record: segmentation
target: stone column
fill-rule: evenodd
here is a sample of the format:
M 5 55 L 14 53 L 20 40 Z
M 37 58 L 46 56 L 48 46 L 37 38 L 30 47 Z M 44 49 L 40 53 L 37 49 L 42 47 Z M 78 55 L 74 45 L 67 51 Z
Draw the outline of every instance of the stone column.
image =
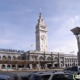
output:
M 16 64 L 16 69 L 18 69 L 18 64 Z
M 52 66 L 50 67 L 54 67 L 53 62 L 53 55 L 51 51 L 51 64 Z
M 45 64 L 45 69 L 47 69 L 47 64 Z
M 26 69 L 26 64 L 24 64 L 24 69 Z
M 59 68 L 61 64 L 60 63 L 60 54 L 58 52 L 58 66 Z
M 5 63 L 6 69 L 8 71 L 7 63 L 6 65 Z
M 63 57 L 63 67 L 65 67 L 65 57 Z
M 31 70 L 32 68 L 32 64 L 29 64 L 30 68 Z
M 2 64 L 0 64 L 0 71 L 2 68 Z
M 10 64 L 10 68 L 12 69 L 12 64 Z

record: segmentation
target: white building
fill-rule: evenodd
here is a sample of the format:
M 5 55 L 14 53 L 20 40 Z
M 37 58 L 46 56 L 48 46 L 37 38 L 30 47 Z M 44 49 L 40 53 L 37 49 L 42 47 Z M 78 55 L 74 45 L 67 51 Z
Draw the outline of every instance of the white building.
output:
M 2 70 L 6 70 L 10 69 L 8 70 L 23 68 L 25 68 L 34 69 L 32 68 L 37 69 L 45 68 L 58 67 L 65 67 L 63 66 L 68 67 L 70 67 L 74 65 L 78 65 L 78 60 L 76 55 L 70 54 L 66 54 L 59 52 L 49 52 L 48 49 L 48 40 L 47 31 L 47 27 L 45 23 L 44 24 L 44 20 L 41 13 L 40 12 L 38 22 L 36 26 L 36 50 L 34 50 L 26 51 L 26 52 L 18 50 L 19 51 L 15 50 L 5 49 L 0 49 L 0 69 Z
M 38 22 L 36 26 L 36 50 L 32 51 L 32 50 L 26 52 L 24 55 L 27 57 L 26 60 L 30 60 L 33 61 L 31 60 L 36 61 L 40 61 L 38 62 L 42 61 L 45 63 L 30 64 L 31 69 L 32 68 L 36 67 L 35 68 L 38 66 L 40 66 L 40 68 L 45 67 L 46 65 L 47 68 L 54 67 L 65 67 L 63 66 L 68 67 L 70 67 L 74 65 L 78 65 L 78 63 L 77 56 L 72 54 L 66 54 L 59 52 L 49 52 L 48 50 L 48 46 L 47 31 L 47 27 L 45 23 L 44 24 L 44 20 L 41 13 L 40 12 Z M 46 61 L 49 61 L 49 63 L 46 63 Z

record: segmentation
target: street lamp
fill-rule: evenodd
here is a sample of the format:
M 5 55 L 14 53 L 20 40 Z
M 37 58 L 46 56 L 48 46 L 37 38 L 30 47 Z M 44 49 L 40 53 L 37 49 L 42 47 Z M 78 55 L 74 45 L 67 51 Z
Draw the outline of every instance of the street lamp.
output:
M 77 52 L 78 60 L 78 65 L 80 65 L 80 27 L 76 27 L 76 28 L 71 29 L 71 32 L 76 36 L 78 45 L 78 54 Z
M 44 62 L 45 60 L 45 56 L 46 58 L 45 54 L 45 50 L 44 53 Z
M 59 53 L 58 51 L 58 67 L 60 67 L 60 60 L 59 57 L 60 59 Z
M 40 72 L 40 66 L 41 66 L 40 62 L 40 58 L 38 62 L 38 68 Z
M 72 53 L 72 65 L 73 67 L 75 63 L 73 61 L 73 55 L 74 51 L 73 51 L 69 53 Z
M 53 56 L 51 51 L 51 58 L 52 68 L 53 66 Z

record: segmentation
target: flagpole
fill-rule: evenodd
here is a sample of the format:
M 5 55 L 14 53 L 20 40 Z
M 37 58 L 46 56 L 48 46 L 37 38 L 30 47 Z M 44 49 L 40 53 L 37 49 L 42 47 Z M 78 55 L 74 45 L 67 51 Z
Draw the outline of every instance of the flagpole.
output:
M 74 51 L 73 51 L 69 53 L 72 53 L 72 66 L 74 66 L 73 61 L 73 55 Z

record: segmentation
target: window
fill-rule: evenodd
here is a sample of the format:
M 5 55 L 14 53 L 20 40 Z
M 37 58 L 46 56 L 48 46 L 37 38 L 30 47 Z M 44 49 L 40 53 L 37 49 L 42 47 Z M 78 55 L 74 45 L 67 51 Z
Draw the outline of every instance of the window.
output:
M 64 78 L 65 77 L 68 79 L 73 79 L 73 75 L 68 74 L 64 74 Z
M 48 80 L 50 76 L 51 75 L 37 75 L 33 74 L 30 78 L 29 80 Z
M 64 76 L 63 74 L 55 74 L 54 76 L 53 74 L 52 80 L 63 80 Z
M 80 72 L 80 67 L 79 70 Z
M 47 60 L 50 61 L 51 61 L 51 57 L 48 57 Z
M 8 80 L 6 79 L 0 79 L 1 80 Z
M 75 67 L 72 67 L 71 71 L 78 71 L 78 70 L 77 66 L 73 66 Z
M 2 60 L 6 60 L 6 56 L 4 56 L 3 55 Z
M 11 56 L 8 56 L 8 60 L 11 60 Z
M 37 80 L 48 80 L 50 76 L 51 75 L 44 75 L 39 79 Z
M 42 29 L 46 29 L 46 27 L 45 26 L 41 26 Z
M 53 76 L 52 80 L 73 80 L 73 75 L 69 74 L 57 74 L 53 75 Z
M 17 57 L 13 56 L 13 60 L 16 60 L 16 58 Z

